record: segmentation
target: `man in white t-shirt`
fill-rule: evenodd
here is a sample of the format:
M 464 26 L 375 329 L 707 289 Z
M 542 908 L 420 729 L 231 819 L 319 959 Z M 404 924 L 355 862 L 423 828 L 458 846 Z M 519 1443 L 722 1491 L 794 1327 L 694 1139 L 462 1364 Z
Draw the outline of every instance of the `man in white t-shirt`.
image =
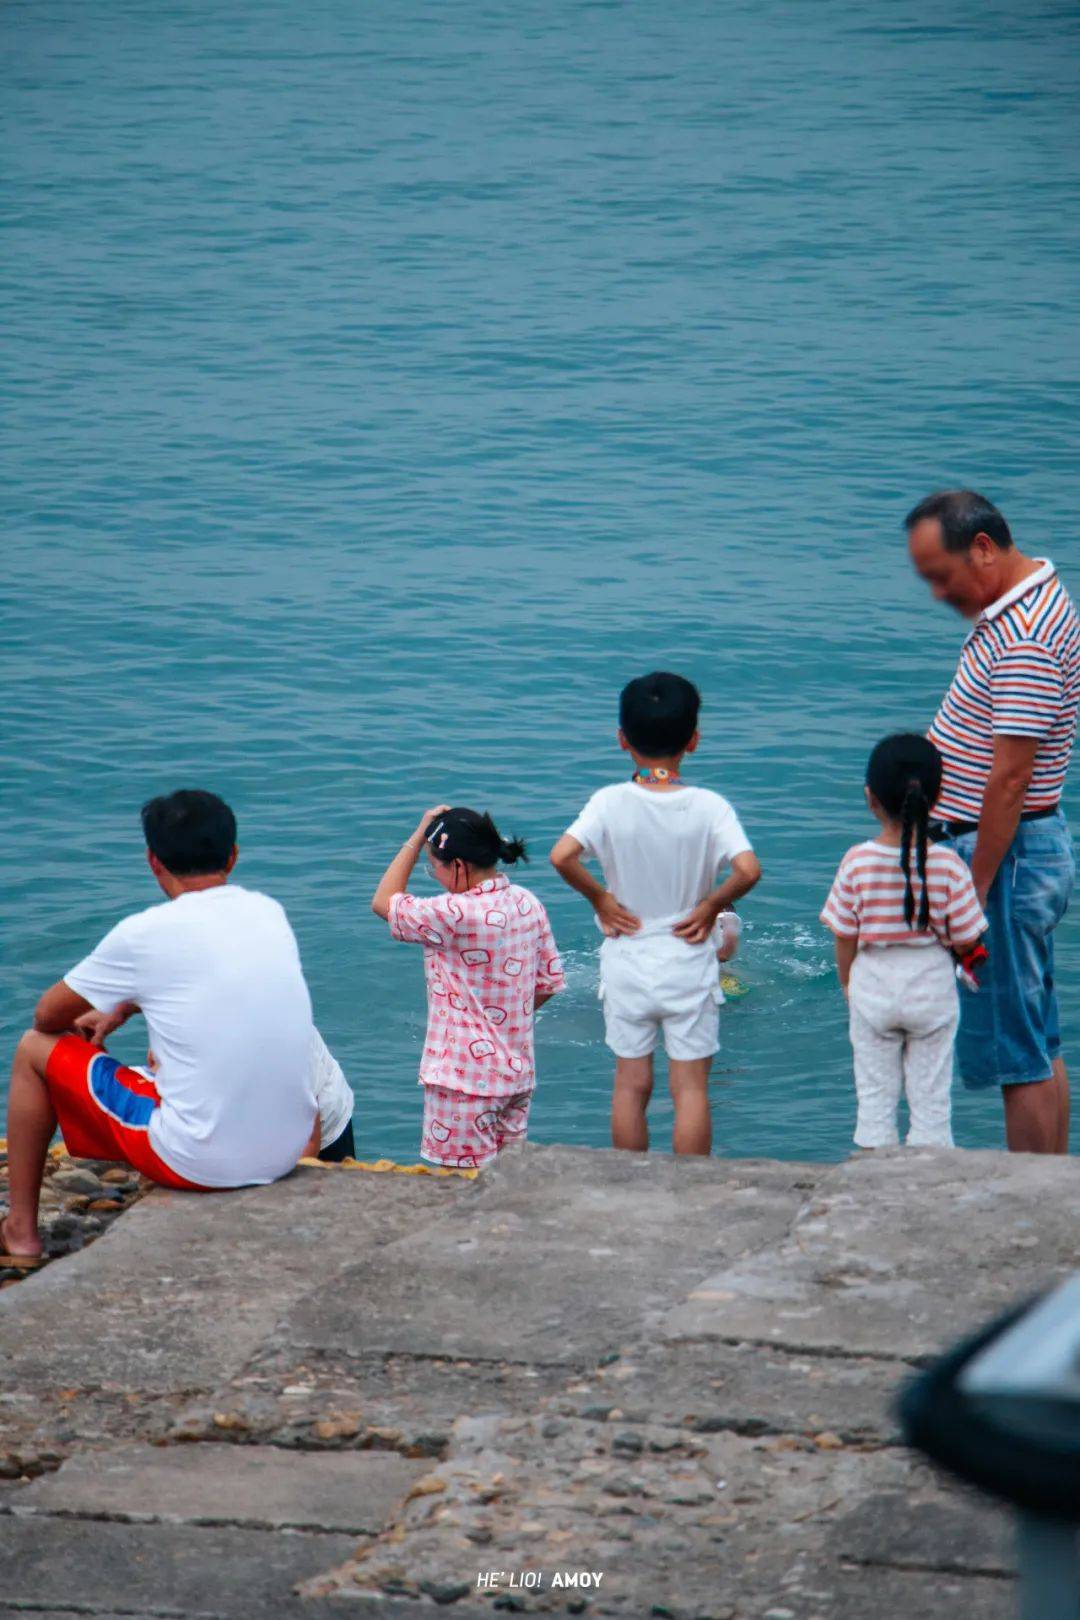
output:
M 235 817 L 214 794 L 186 789 L 148 802 L 141 813 L 149 866 L 168 900 L 126 918 L 39 1000 L 33 1030 L 21 1039 L 13 1067 L 8 1109 L 9 1213 L 0 1226 L 0 1250 L 32 1266 L 42 1252 L 36 1216 L 44 1159 L 57 1122 L 72 1155 L 127 1163 L 160 1184 L 199 1191 L 271 1182 L 291 1169 L 313 1136 L 318 1113 L 313 1079 L 318 1043 L 295 937 L 278 901 L 226 882 L 237 858 Z M 151 1074 L 121 1065 L 103 1049 L 106 1038 L 138 1010 L 145 1016 L 153 1057 Z
M 611 1136 L 615 1147 L 645 1151 L 649 1143 L 646 1110 L 653 1086 L 653 1055 L 662 1030 L 675 1109 L 674 1152 L 707 1155 L 711 1150 L 711 1121 L 707 1088 L 709 1066 L 718 1047 L 720 988 L 714 930 L 725 911 L 760 880 L 761 867 L 730 803 L 714 792 L 684 783 L 680 774 L 682 759 L 697 748 L 700 694 L 681 676 L 659 672 L 631 681 L 621 693 L 618 740 L 636 764 L 633 778 L 598 790 L 553 849 L 550 859 L 563 878 L 590 901 L 605 937 L 600 954 L 600 993 L 603 1000 L 607 1044 L 616 1054 Z M 603 871 L 603 886 L 583 865 L 591 858 Z M 729 864 L 732 871 L 717 885 L 718 872 Z

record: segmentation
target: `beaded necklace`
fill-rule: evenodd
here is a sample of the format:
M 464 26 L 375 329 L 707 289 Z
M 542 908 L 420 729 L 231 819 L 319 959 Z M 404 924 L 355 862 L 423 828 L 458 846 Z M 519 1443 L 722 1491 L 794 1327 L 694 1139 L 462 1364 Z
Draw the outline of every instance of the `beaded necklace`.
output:
M 681 785 L 682 779 L 677 771 L 661 767 L 653 767 L 641 766 L 634 771 L 632 778 L 634 783 L 645 786 L 656 785 Z

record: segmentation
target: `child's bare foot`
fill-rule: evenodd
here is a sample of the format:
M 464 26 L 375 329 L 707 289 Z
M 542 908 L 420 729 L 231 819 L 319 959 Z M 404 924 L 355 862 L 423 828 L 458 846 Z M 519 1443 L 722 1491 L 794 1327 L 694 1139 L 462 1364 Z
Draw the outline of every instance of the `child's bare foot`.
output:
M 31 1268 L 39 1264 L 43 1251 L 43 1245 L 36 1227 L 22 1229 L 10 1214 L 0 1220 L 0 1264 L 6 1263 Z

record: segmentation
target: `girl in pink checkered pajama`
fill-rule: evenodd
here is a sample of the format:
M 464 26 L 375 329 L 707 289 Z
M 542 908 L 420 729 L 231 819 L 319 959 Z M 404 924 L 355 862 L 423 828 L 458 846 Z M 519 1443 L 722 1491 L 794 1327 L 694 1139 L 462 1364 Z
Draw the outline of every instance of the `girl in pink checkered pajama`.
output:
M 389 865 L 372 900 L 372 910 L 389 923 L 393 938 L 422 947 L 428 998 L 428 1025 L 418 1080 L 425 1090 L 421 1158 L 441 1166 L 478 1167 L 490 1161 L 509 1141 L 524 1140 L 535 1077 L 532 1021 L 536 1010 L 565 986 L 563 972 L 544 906 L 529 890 L 512 883 L 497 867 L 526 857 L 520 840 L 503 840 L 489 814 L 441 805 L 429 811 Z M 432 874 L 444 892 L 433 899 L 409 894 L 407 885 L 420 854 L 425 847 Z

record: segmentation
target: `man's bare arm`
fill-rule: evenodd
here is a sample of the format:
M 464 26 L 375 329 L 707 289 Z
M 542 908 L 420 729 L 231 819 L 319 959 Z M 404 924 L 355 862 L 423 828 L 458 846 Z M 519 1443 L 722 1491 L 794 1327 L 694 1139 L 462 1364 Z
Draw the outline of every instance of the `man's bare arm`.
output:
M 991 768 L 984 792 L 976 844 L 972 860 L 972 878 L 981 904 L 985 904 L 987 895 L 1003 859 L 1015 836 L 1034 767 L 1038 739 L 1022 736 L 996 735 Z
M 104 1047 L 107 1038 L 142 1009 L 133 1001 L 123 1001 L 108 1011 L 99 1011 L 61 980 L 48 989 L 41 998 L 35 1011 L 34 1028 L 40 1032 L 50 1034 L 76 1033 L 93 1044 Z
M 94 1010 L 89 1002 L 70 988 L 65 981 L 59 980 L 41 995 L 35 1011 L 33 1025 L 36 1031 L 47 1034 L 61 1034 L 72 1030 L 78 1018 Z

